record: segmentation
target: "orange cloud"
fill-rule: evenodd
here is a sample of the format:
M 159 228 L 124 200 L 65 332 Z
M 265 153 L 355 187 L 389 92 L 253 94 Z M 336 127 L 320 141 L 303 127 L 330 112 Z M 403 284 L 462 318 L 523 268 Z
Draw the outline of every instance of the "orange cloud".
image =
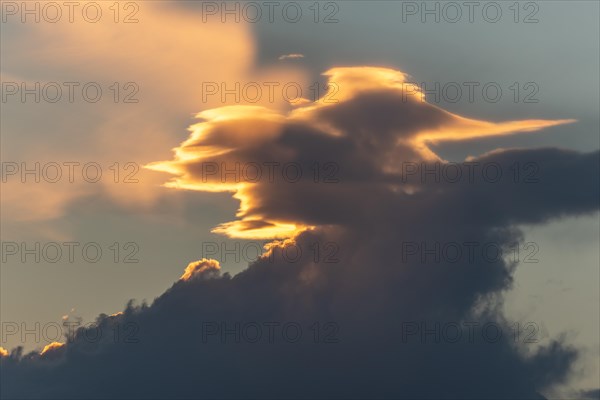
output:
M 332 68 L 324 74 L 330 78 L 329 92 L 315 102 L 300 106 L 287 114 L 263 107 L 231 106 L 208 110 L 196 115 L 203 121 L 191 126 L 189 138 L 174 150 L 174 160 L 149 163 L 146 168 L 171 174 L 173 178 L 164 185 L 171 188 L 212 192 L 231 192 L 240 202 L 236 220 L 219 225 L 212 231 L 231 237 L 249 239 L 285 239 L 318 225 L 311 221 L 310 211 L 289 211 L 306 203 L 317 209 L 326 205 L 331 208 L 348 204 L 356 190 L 368 190 L 369 185 L 377 186 L 377 180 L 398 179 L 399 164 L 408 161 L 444 161 L 428 146 L 434 142 L 467 140 L 494 135 L 505 135 L 533 131 L 574 121 L 569 119 L 547 120 L 532 119 L 497 123 L 461 117 L 426 102 L 424 95 L 418 87 L 408 82 L 408 74 L 391 69 L 372 67 Z M 338 167 L 344 170 L 347 181 L 331 186 L 320 185 L 318 191 L 312 181 L 312 164 L 325 161 L 324 156 L 340 160 Z M 302 165 L 304 174 L 299 181 L 291 182 L 274 177 L 280 172 L 267 168 L 287 164 Z M 359 169 L 368 170 L 371 177 L 367 178 Z
M 195 278 L 212 274 L 217 273 L 220 269 L 220 263 L 216 260 L 203 258 L 201 260 L 189 263 L 180 279 L 180 280 L 187 281 Z
M 169 2 L 146 2 L 140 5 L 139 22 L 130 24 L 116 23 L 110 18 L 103 18 L 95 24 L 80 20 L 70 24 L 66 18 L 55 24 L 22 24 L 15 19 L 8 22 L 2 39 L 3 51 L 9 55 L 2 67 L 2 79 L 29 83 L 51 81 L 99 82 L 103 90 L 102 101 L 88 105 L 80 98 L 73 104 L 56 103 L 51 109 L 45 106 L 36 109 L 36 119 L 42 122 L 30 129 L 45 133 L 35 137 L 35 143 L 19 146 L 14 143 L 26 134 L 17 131 L 23 127 L 19 114 L 31 111 L 26 106 L 17 102 L 7 104 L 6 118 L 3 122 L 3 144 L 13 149 L 10 156 L 14 160 L 99 162 L 103 168 L 103 179 L 91 186 L 80 179 L 74 183 L 36 184 L 31 187 L 17 183 L 2 195 L 2 207 L 12 211 L 6 214 L 16 220 L 38 221 L 63 217 L 72 201 L 101 193 L 120 206 L 136 210 L 153 207 L 164 192 L 160 187 L 162 176 L 146 169 L 124 168 L 125 164 L 131 162 L 138 166 L 168 155 L 169 150 L 180 141 L 175 127 L 186 122 L 199 109 L 217 107 L 223 104 L 221 96 L 203 97 L 203 83 L 212 82 L 231 88 L 237 83 L 256 82 L 306 82 L 306 74 L 297 67 L 277 63 L 257 69 L 254 64 L 257 50 L 251 26 L 246 23 L 211 21 L 203 22 L 201 15 Z M 121 100 L 133 91 L 124 87 L 127 82 L 135 83 L 135 103 L 113 102 L 115 81 L 121 84 Z M 265 94 L 256 103 L 283 109 L 290 106 L 278 95 L 272 102 Z M 120 163 L 120 176 L 116 184 L 113 170 L 107 169 L 116 162 Z M 138 183 L 122 183 L 129 173 Z M 18 24 L 17 35 L 11 36 L 12 24 Z
M 41 356 L 43 356 L 49 353 L 51 353 L 61 348 L 66 345 L 63 343 L 57 342 L 53 342 L 47 345 L 46 345 L 40 353 Z

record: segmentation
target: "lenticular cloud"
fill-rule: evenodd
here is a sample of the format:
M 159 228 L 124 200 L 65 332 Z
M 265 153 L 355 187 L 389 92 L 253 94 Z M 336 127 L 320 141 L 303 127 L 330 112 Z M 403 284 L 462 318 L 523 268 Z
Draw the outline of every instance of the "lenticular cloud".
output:
M 203 121 L 191 126 L 191 136 L 176 149 L 174 160 L 149 164 L 149 168 L 176 175 L 166 185 L 175 188 L 205 191 L 231 191 L 240 201 L 239 220 L 222 225 L 216 231 L 233 237 L 269 239 L 275 237 L 290 237 L 309 227 L 333 223 L 345 224 L 351 216 L 347 209 L 363 209 L 365 189 L 388 192 L 398 184 L 406 183 L 408 166 L 429 162 L 435 164 L 444 161 L 430 149 L 429 144 L 442 141 L 458 141 L 495 135 L 507 135 L 537 130 L 574 121 L 569 119 L 549 120 L 524 120 L 495 123 L 465 118 L 448 112 L 426 102 L 423 94 L 417 86 L 408 82 L 406 74 L 394 70 L 370 67 L 336 68 L 327 72 L 330 91 L 319 101 L 296 109 L 288 116 L 261 107 L 232 106 L 204 111 L 197 116 Z M 342 213 L 326 212 L 319 216 L 324 205 L 328 210 L 338 208 Z M 398 189 L 401 193 L 415 188 L 407 185 Z M 397 194 L 399 202 L 408 197 Z M 318 185 L 314 183 L 336 183 L 336 185 Z

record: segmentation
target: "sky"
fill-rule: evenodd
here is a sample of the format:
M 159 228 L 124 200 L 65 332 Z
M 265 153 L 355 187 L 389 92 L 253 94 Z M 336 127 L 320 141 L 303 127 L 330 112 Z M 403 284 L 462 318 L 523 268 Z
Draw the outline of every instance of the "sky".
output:
M 599 116 L 600 96 L 599 2 L 592 1 L 451 2 L 372 1 L 224 2 L 162 1 L 78 2 L 71 8 L 61 2 L 3 2 L 0 46 L 0 147 L 1 169 L 0 365 L 1 395 L 7 398 L 282 398 L 600 398 Z

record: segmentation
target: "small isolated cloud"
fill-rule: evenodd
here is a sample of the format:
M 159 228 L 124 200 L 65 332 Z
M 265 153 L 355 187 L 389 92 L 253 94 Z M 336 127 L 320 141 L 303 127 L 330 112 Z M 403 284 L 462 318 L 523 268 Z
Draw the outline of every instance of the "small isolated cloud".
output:
M 292 53 L 290 54 L 282 55 L 277 59 L 280 60 L 299 59 L 301 59 L 305 57 L 303 54 L 297 53 Z

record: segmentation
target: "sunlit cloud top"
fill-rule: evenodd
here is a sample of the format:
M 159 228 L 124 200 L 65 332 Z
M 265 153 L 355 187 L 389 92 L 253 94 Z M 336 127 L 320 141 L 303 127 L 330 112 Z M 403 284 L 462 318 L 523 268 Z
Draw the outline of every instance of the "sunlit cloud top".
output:
M 231 237 L 271 239 L 292 237 L 302 231 L 323 224 L 309 212 L 300 212 L 297 204 L 305 201 L 315 207 L 335 207 L 336 202 L 347 204 L 355 192 L 363 190 L 370 185 L 382 187 L 400 178 L 400 163 L 410 161 L 443 161 L 428 145 L 438 142 L 467 140 L 496 135 L 508 135 L 573 122 L 569 119 L 549 120 L 536 119 L 500 122 L 490 122 L 462 117 L 427 103 L 421 90 L 409 82 L 407 74 L 392 69 L 372 67 L 333 68 L 325 73 L 329 80 L 329 91 L 321 98 L 286 114 L 259 106 L 226 106 L 201 112 L 197 116 L 202 121 L 191 126 L 189 138 L 174 150 L 174 160 L 151 163 L 146 168 L 175 175 L 164 185 L 171 188 L 212 192 L 231 192 L 240 202 L 238 220 L 221 224 L 214 231 Z M 320 185 L 318 193 L 314 191 L 314 165 L 328 163 L 337 167 L 343 179 L 335 186 Z M 285 166 L 291 166 L 302 176 L 292 181 Z

